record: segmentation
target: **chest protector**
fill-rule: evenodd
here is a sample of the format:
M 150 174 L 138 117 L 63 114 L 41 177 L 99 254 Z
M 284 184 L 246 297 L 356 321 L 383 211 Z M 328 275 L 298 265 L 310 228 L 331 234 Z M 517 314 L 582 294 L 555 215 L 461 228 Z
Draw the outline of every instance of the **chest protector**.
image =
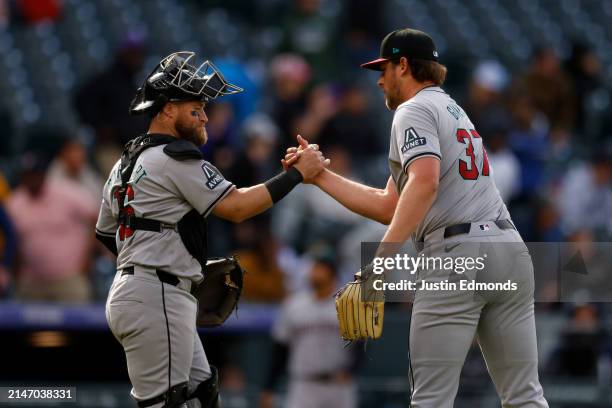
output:
M 121 238 L 129 237 L 137 230 L 143 230 L 160 233 L 165 229 L 173 229 L 178 232 L 186 249 L 204 268 L 206 264 L 207 246 L 207 226 L 206 219 L 193 209 L 183 216 L 177 224 L 169 224 L 149 218 L 136 217 L 133 208 L 127 204 L 126 197 L 128 200 L 133 193 L 132 186 L 128 184 L 138 158 L 142 152 L 149 148 L 165 144 L 164 152 L 172 158 L 179 161 L 192 160 L 202 160 L 203 156 L 195 144 L 185 140 L 161 134 L 145 134 L 132 140 L 125 145 L 121 158 L 119 169 L 121 180 L 121 186 L 115 190 L 114 195 L 117 200 L 119 208 L 118 220 Z

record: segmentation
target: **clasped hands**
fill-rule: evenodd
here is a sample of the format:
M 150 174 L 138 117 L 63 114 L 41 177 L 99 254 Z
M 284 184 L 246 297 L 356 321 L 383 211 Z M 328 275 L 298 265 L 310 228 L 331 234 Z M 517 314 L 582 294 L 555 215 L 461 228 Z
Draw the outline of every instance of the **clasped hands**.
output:
M 298 147 L 291 147 L 286 150 L 286 155 L 281 161 L 284 170 L 288 170 L 290 167 L 294 167 L 301 173 L 305 183 L 313 183 L 315 178 L 330 164 L 330 160 L 324 157 L 317 144 L 309 144 L 307 140 L 300 135 L 297 136 Z

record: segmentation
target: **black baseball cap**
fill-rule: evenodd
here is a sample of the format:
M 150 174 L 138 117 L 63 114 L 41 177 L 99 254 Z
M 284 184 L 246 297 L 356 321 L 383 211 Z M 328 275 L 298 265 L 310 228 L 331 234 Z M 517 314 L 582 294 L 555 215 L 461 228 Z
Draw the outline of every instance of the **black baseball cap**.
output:
M 393 31 L 386 36 L 382 41 L 380 49 L 380 56 L 379 58 L 361 65 L 362 68 L 380 71 L 382 63 L 402 57 L 434 61 L 438 61 L 438 53 L 431 37 L 422 31 L 406 28 Z

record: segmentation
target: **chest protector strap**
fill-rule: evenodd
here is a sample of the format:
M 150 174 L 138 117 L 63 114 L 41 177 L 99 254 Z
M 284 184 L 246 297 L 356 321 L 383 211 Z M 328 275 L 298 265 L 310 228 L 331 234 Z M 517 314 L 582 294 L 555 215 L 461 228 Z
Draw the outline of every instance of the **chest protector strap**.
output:
M 128 184 L 138 158 L 142 152 L 149 148 L 165 144 L 164 152 L 174 159 L 180 161 L 184 160 L 203 159 L 199 149 L 192 143 L 166 135 L 154 134 L 147 134 L 138 137 L 127 143 L 123 151 L 119 168 L 121 179 L 121 187 L 115 192 L 119 208 L 120 236 L 125 236 L 125 232 L 129 231 L 142 230 L 161 233 L 166 229 L 171 229 L 178 232 L 184 245 L 190 254 L 202 265 L 206 265 L 207 241 L 206 219 L 193 209 L 189 212 L 176 224 L 167 224 L 157 220 L 139 217 L 134 214 L 133 208 L 126 204 L 126 197 L 133 193 L 132 187 Z
M 136 217 L 132 208 L 126 202 L 126 198 L 130 199 L 133 192 L 132 187 L 128 184 L 138 158 L 142 152 L 149 148 L 173 142 L 176 139 L 170 136 L 160 135 L 143 135 L 135 138 L 125 145 L 121 158 L 119 169 L 121 180 L 121 185 L 115 192 L 115 197 L 118 203 L 119 211 L 118 221 L 120 226 L 120 235 L 123 239 L 133 231 L 139 229 L 143 230 L 161 232 L 162 230 L 160 221 Z

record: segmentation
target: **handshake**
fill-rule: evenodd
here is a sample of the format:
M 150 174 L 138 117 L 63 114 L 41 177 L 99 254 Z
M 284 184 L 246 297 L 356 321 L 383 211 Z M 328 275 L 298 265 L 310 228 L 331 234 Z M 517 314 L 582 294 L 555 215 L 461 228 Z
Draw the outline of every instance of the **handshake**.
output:
M 294 167 L 299 171 L 303 178 L 303 182 L 312 184 L 320 173 L 330 164 L 330 160 L 325 158 L 319 150 L 319 146 L 315 144 L 309 144 L 307 140 L 298 135 L 297 138 L 299 145 L 298 147 L 291 147 L 287 149 L 285 157 L 281 160 L 284 170 L 288 170 L 290 167 Z

